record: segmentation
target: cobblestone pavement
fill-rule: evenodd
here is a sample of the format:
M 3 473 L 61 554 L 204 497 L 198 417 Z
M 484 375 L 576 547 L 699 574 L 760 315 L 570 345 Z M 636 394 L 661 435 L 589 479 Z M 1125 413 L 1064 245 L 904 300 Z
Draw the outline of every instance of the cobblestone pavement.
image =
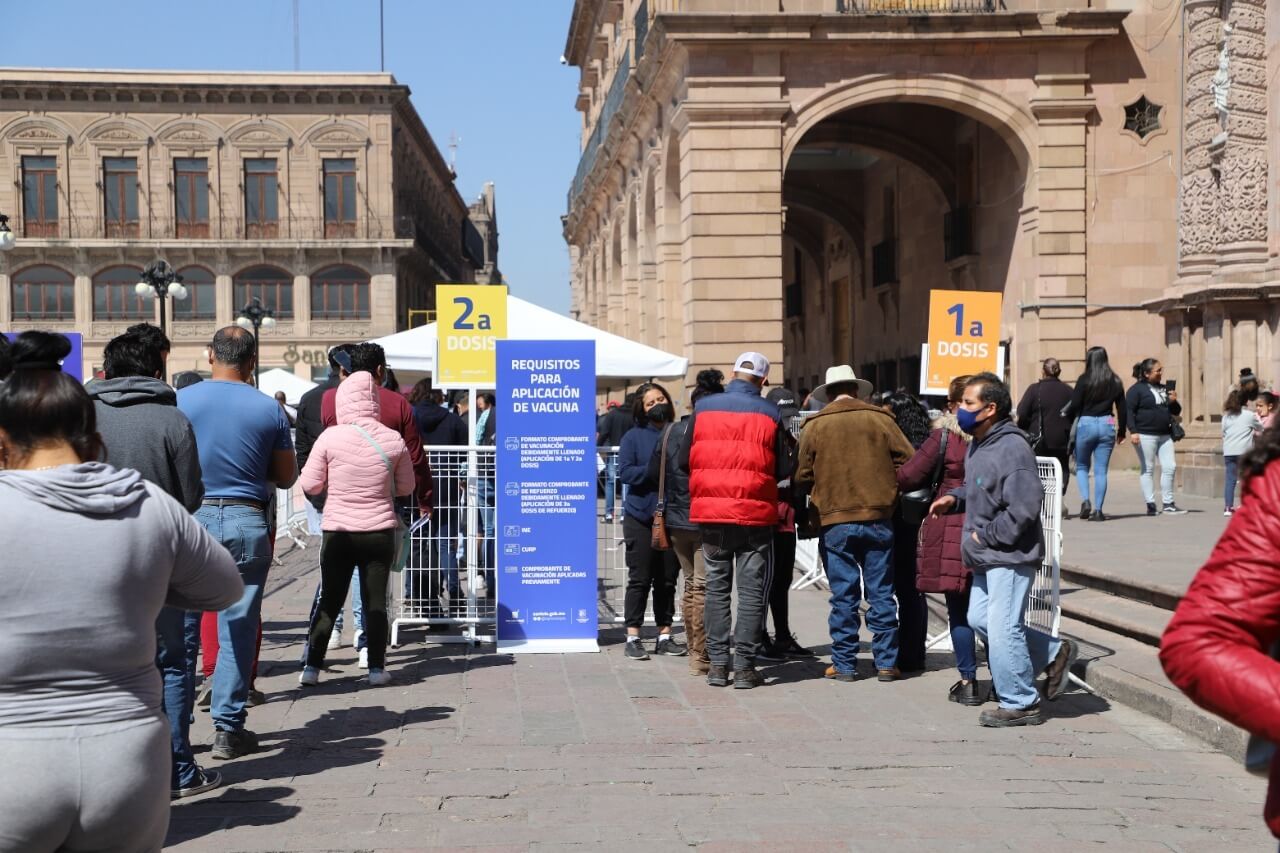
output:
M 1103 845 L 1123 851 L 1275 850 L 1260 817 L 1263 783 L 1244 774 L 1236 763 L 1163 724 L 1088 695 L 1072 694 L 1051 705 L 1047 724 L 1031 729 L 989 730 L 976 726 L 977 711 L 944 701 L 954 676 L 948 655 L 935 655 L 929 673 L 894 684 L 828 682 L 815 661 L 768 666 L 768 686 L 750 691 L 715 689 L 688 675 L 685 659 L 625 660 L 618 631 L 606 631 L 601 655 L 513 657 L 424 643 L 418 631 L 389 656 L 394 685 L 368 688 L 349 645 L 334 654 L 320 687 L 303 692 L 296 686 L 298 656 L 315 581 L 316 548 L 287 553 L 268 591 L 260 686 L 272 701 L 250 713 L 250 726 L 262 736 L 263 752 L 231 762 L 214 762 L 207 753 L 212 734 L 206 713 L 193 730 L 201 761 L 223 770 L 228 786 L 173 806 L 170 849 L 188 851 L 399 850 L 454 848 L 660 850 L 694 845 L 708 850 L 911 851 L 970 849 L 1077 851 Z M 809 589 L 791 597 L 800 640 L 826 652 L 825 594 Z

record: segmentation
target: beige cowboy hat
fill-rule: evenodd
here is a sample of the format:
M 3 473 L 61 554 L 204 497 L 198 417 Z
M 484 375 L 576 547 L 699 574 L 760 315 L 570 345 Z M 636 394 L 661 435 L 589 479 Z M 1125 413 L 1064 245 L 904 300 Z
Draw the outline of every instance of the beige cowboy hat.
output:
M 825 383 L 812 391 L 811 397 L 824 404 L 830 402 L 827 392 L 829 386 L 852 383 L 857 385 L 859 399 L 866 400 L 872 394 L 874 387 L 871 382 L 857 377 L 852 367 L 848 365 L 839 365 L 827 368 L 825 379 Z

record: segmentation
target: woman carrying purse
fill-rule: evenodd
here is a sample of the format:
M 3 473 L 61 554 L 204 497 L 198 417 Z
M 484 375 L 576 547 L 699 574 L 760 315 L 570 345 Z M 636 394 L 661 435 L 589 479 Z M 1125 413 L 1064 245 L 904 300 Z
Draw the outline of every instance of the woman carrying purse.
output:
M 976 678 L 977 661 L 975 636 L 967 618 L 973 573 L 961 562 L 961 541 L 964 519 L 963 512 L 935 517 L 925 517 L 920 527 L 917 556 L 916 588 L 921 592 L 940 592 L 944 594 L 948 611 L 951 638 L 960 678 L 950 689 L 948 700 L 970 706 L 980 706 L 986 698 L 978 692 Z M 970 376 L 960 376 L 950 382 L 946 414 L 935 423 L 935 428 L 913 456 L 897 473 L 898 487 L 904 493 L 930 487 L 934 495 L 945 494 L 963 484 L 966 453 L 970 436 L 960 430 L 955 415 Z

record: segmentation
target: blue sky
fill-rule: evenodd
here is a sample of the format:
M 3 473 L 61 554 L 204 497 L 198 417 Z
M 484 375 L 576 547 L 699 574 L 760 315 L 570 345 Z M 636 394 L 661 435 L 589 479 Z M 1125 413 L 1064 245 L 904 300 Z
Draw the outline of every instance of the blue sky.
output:
M 459 137 L 457 186 L 465 201 L 473 201 L 487 180 L 496 183 L 500 234 L 500 264 L 515 294 L 564 313 L 569 306 L 568 253 L 560 229 L 566 192 L 577 163 L 578 116 L 574 109 L 577 70 L 559 65 L 573 0 L 386 0 L 386 69 L 411 88 L 414 104 L 446 157 L 451 133 Z M 0 63 L 5 66 L 230 70 L 293 70 L 291 0 L 125 0 L 116 4 L 81 0 L 4 3 L 5 37 Z M 300 0 L 301 70 L 378 71 L 378 0 Z

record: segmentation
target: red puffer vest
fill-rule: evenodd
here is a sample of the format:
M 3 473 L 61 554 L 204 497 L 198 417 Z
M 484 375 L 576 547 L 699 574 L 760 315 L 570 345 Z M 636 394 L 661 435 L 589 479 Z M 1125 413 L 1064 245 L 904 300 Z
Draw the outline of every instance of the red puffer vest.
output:
M 779 416 L 777 405 L 759 395 L 759 389 L 744 381 L 734 379 L 723 393 L 702 398 L 695 409 L 689 467 L 691 503 L 690 520 L 697 524 L 725 524 L 774 528 L 778 523 L 777 451 Z
M 1247 480 L 1242 503 L 1204 566 L 1199 571 L 1177 609 L 1162 639 L 1160 659 L 1170 680 L 1198 704 L 1234 724 L 1280 744 L 1280 663 L 1268 654 L 1280 637 L 1280 526 L 1275 522 L 1280 503 L 1280 459 L 1271 462 L 1262 474 Z M 1264 814 L 1271 832 L 1280 838 L 1280 754 L 1271 766 L 1270 783 Z
M 927 516 L 920 528 L 917 558 L 917 588 L 922 592 L 963 592 L 970 582 L 973 573 L 962 564 L 961 541 L 965 513 L 957 512 L 934 518 Z M 936 468 L 943 430 L 935 429 L 908 462 L 897 471 L 897 480 L 900 491 L 905 492 L 927 487 Z M 944 495 L 964 483 L 964 465 L 968 444 L 964 437 L 948 430 L 941 482 L 935 496 Z

